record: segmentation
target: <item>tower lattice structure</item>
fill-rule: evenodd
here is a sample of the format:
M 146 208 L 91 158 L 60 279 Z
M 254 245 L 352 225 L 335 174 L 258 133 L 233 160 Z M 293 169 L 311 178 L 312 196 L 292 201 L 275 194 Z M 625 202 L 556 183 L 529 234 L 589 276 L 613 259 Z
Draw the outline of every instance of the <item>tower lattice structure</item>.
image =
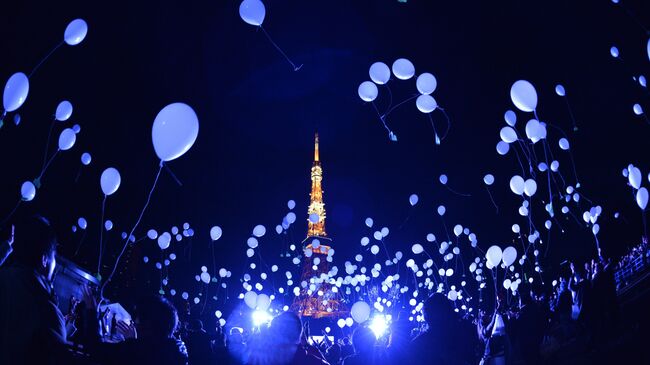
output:
M 300 292 L 292 304 L 292 309 L 300 315 L 306 317 L 320 318 L 327 317 L 338 317 L 348 313 L 338 292 L 338 287 L 331 282 L 328 276 L 329 270 L 329 264 L 332 260 L 332 240 L 327 234 L 325 228 L 326 213 L 323 198 L 322 182 L 323 174 L 319 151 L 319 138 L 317 133 L 315 137 L 314 158 L 311 170 L 311 183 L 310 204 L 308 208 L 308 229 L 307 236 L 303 242 L 303 263 L 300 286 Z

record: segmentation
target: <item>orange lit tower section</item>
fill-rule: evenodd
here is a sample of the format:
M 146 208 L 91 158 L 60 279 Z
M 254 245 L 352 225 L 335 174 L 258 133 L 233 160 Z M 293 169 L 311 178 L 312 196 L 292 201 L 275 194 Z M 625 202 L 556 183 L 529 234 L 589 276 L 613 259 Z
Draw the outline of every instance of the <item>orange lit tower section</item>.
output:
M 334 251 L 331 247 L 332 240 L 328 236 L 325 230 L 325 223 L 326 213 L 323 199 L 322 182 L 323 174 L 319 152 L 319 140 L 317 133 L 315 137 L 314 159 L 311 171 L 311 183 L 310 204 L 308 208 L 308 231 L 307 236 L 303 243 L 304 256 L 299 295 L 295 299 L 291 308 L 301 316 L 318 318 L 327 317 L 337 317 L 347 313 L 342 303 L 337 287 L 329 277 L 329 267 Z

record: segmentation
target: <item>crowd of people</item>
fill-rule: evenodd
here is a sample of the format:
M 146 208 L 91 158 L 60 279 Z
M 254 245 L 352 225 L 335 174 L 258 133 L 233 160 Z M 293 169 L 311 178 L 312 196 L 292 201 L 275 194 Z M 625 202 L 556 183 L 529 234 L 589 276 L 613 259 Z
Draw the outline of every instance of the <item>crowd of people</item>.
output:
M 309 335 L 309 326 L 295 313 L 285 310 L 269 323 L 250 330 L 218 328 L 210 335 L 198 318 L 180 322 L 178 311 L 171 302 L 161 296 L 144 296 L 135 307 L 133 321 L 116 322 L 109 339 L 103 334 L 99 296 L 91 287 L 85 286 L 78 310 L 83 315 L 75 316 L 77 347 L 70 347 L 70 317 L 59 310 L 51 283 L 56 261 L 56 238 L 47 220 L 41 217 L 34 217 L 17 227 L 16 244 L 12 234 L 0 247 L 0 364 L 159 364 L 163 365 L 244 364 L 256 365 L 293 364 L 371 365 L 376 364 L 555 364 L 609 363 L 612 354 L 622 351 L 618 327 L 620 313 L 616 298 L 615 264 L 602 258 L 580 265 L 571 263 L 566 271 L 560 274 L 551 291 L 539 286 L 521 286 L 516 296 L 509 292 L 497 292 L 494 301 L 485 301 L 473 323 L 459 317 L 446 297 L 434 294 L 426 300 L 423 309 L 424 323 L 417 326 L 404 315 L 397 316 L 384 336 L 379 336 L 366 324 L 357 325 L 351 335 L 332 341 L 326 336 L 317 342 Z
M 615 277 L 617 285 L 617 289 L 621 289 L 627 286 L 642 273 L 646 272 L 650 266 L 650 246 L 645 238 L 643 242 L 635 246 L 626 254 L 621 257 L 617 265 Z

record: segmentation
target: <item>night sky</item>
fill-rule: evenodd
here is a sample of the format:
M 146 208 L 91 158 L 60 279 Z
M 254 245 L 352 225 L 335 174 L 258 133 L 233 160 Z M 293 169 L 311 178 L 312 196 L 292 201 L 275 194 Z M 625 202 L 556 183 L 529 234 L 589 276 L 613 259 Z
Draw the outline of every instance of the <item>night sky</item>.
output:
M 264 224 L 269 232 L 259 245 L 267 262 L 277 260 L 283 243 L 273 230 L 287 212 L 287 200 L 295 199 L 298 219 L 290 234 L 296 244 L 305 238 L 314 132 L 320 133 L 328 232 L 333 239 L 338 265 L 358 253 L 360 237 L 371 234 L 362 222 L 370 215 L 378 227 L 389 226 L 388 248 L 407 252 L 413 242 L 424 243 L 427 232 L 445 237 L 436 206 L 446 204 L 448 229 L 459 223 L 475 232 L 483 249 L 495 243 L 505 246 L 515 238 L 510 225 L 527 222 L 516 213 L 521 200 L 509 191 L 508 180 L 521 171 L 513 154 L 498 156 L 495 149 L 506 109 L 514 109 L 509 96 L 510 85 L 519 78 L 529 80 L 537 87 L 539 117 L 564 129 L 569 137 L 583 194 L 603 207 L 600 238 L 604 250 L 616 256 L 638 241 L 642 233 L 641 214 L 620 171 L 632 162 L 647 175 L 650 163 L 646 149 L 650 126 L 632 112 L 634 102 L 650 110 L 650 94 L 631 78 L 650 71 L 646 45 L 648 35 L 622 8 L 607 1 L 503 1 L 499 2 L 379 1 L 266 1 L 265 29 L 301 69 L 296 73 L 259 30 L 243 22 L 238 13 L 239 1 L 118 2 L 8 2 L 0 15 L 1 80 L 18 71 L 29 72 L 61 39 L 67 23 L 80 16 L 89 23 L 88 37 L 77 47 L 61 46 L 31 78 L 30 95 L 19 112 L 23 120 L 18 127 L 9 122 L 0 131 L 0 152 L 2 167 L 0 216 L 6 216 L 19 198 L 20 185 L 38 174 L 52 116 L 59 101 L 67 99 L 75 106 L 71 120 L 55 124 L 51 146 L 55 145 L 60 130 L 78 122 L 82 128 L 73 149 L 59 154 L 43 179 L 35 200 L 21 205 L 16 216 L 37 212 L 50 217 L 59 231 L 62 254 L 71 258 L 82 236 L 69 228 L 83 215 L 90 225 L 76 262 L 90 269 L 96 266 L 101 198 L 99 176 L 105 167 L 115 166 L 122 174 L 121 189 L 107 200 L 106 216 L 116 227 L 104 237 L 109 248 L 107 266 L 120 245 L 119 232 L 130 230 L 145 200 L 159 165 L 151 143 L 151 126 L 158 110 L 177 100 L 192 105 L 200 120 L 200 134 L 190 152 L 169 164 L 182 187 L 164 170 L 136 237 L 142 237 L 150 227 L 161 232 L 188 221 L 196 232 L 189 258 L 186 239 L 175 250 L 185 254 L 169 278 L 178 290 L 190 290 L 202 264 L 211 267 L 210 244 L 217 250 L 217 268 L 225 266 L 238 277 L 246 263 L 246 241 L 255 225 Z M 372 106 L 358 99 L 357 85 L 368 78 L 368 67 L 377 60 L 390 64 L 400 56 L 412 60 L 418 73 L 432 72 L 439 82 L 434 97 L 451 117 L 451 131 L 439 147 L 435 145 L 429 120 L 410 101 L 390 115 L 388 121 L 400 140 L 390 143 Z M 583 260 L 596 254 L 593 236 L 586 226 L 559 214 L 565 233 L 553 226 L 550 249 L 543 263 L 551 269 L 564 259 Z M 568 153 L 557 149 L 558 134 L 548 133 L 566 183 L 575 184 Z M 650 2 L 639 0 L 623 1 L 627 10 L 643 24 L 650 25 Z M 389 83 L 396 102 L 415 94 L 415 80 L 392 79 Z M 552 91 L 558 82 L 564 85 L 579 128 L 575 133 L 564 100 Z M 140 268 L 144 286 L 158 288 L 156 269 L 150 264 Z M 487 172 L 496 176 L 491 190 L 500 212 L 496 214 L 481 180 Z M 160 255 L 156 243 L 143 239 L 134 254 Z M 214 224 L 224 228 L 222 240 L 211 244 L 208 231 Z M 443 172 L 449 179 L 448 186 L 471 197 L 456 196 L 437 181 Z M 81 168 L 80 155 L 87 150 L 93 157 L 92 165 Z M 418 193 L 421 202 L 412 209 L 407 202 L 410 193 Z M 388 105 L 386 89 L 380 89 L 378 105 Z M 592 205 L 585 203 L 572 211 L 579 217 Z M 622 53 L 618 60 L 608 54 L 614 44 Z M 520 129 L 531 116 L 518 111 Z M 431 116 L 442 126 L 443 115 L 436 111 Z

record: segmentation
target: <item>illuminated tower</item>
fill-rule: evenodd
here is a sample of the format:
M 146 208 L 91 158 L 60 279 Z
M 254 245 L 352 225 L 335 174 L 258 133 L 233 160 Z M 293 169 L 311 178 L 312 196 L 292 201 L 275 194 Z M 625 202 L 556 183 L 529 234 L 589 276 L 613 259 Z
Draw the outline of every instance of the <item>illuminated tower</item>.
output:
M 302 316 L 318 318 L 327 317 L 337 317 L 347 313 L 342 303 L 337 287 L 328 279 L 329 267 L 334 251 L 331 247 L 332 240 L 328 236 L 325 230 L 325 223 L 326 213 L 323 198 L 322 183 L 323 173 L 319 153 L 319 139 L 317 133 L 315 139 L 314 159 L 311 171 L 311 183 L 310 204 L 308 208 L 308 229 L 307 236 L 303 243 L 303 267 L 300 284 L 300 292 L 292 304 L 292 309 Z

